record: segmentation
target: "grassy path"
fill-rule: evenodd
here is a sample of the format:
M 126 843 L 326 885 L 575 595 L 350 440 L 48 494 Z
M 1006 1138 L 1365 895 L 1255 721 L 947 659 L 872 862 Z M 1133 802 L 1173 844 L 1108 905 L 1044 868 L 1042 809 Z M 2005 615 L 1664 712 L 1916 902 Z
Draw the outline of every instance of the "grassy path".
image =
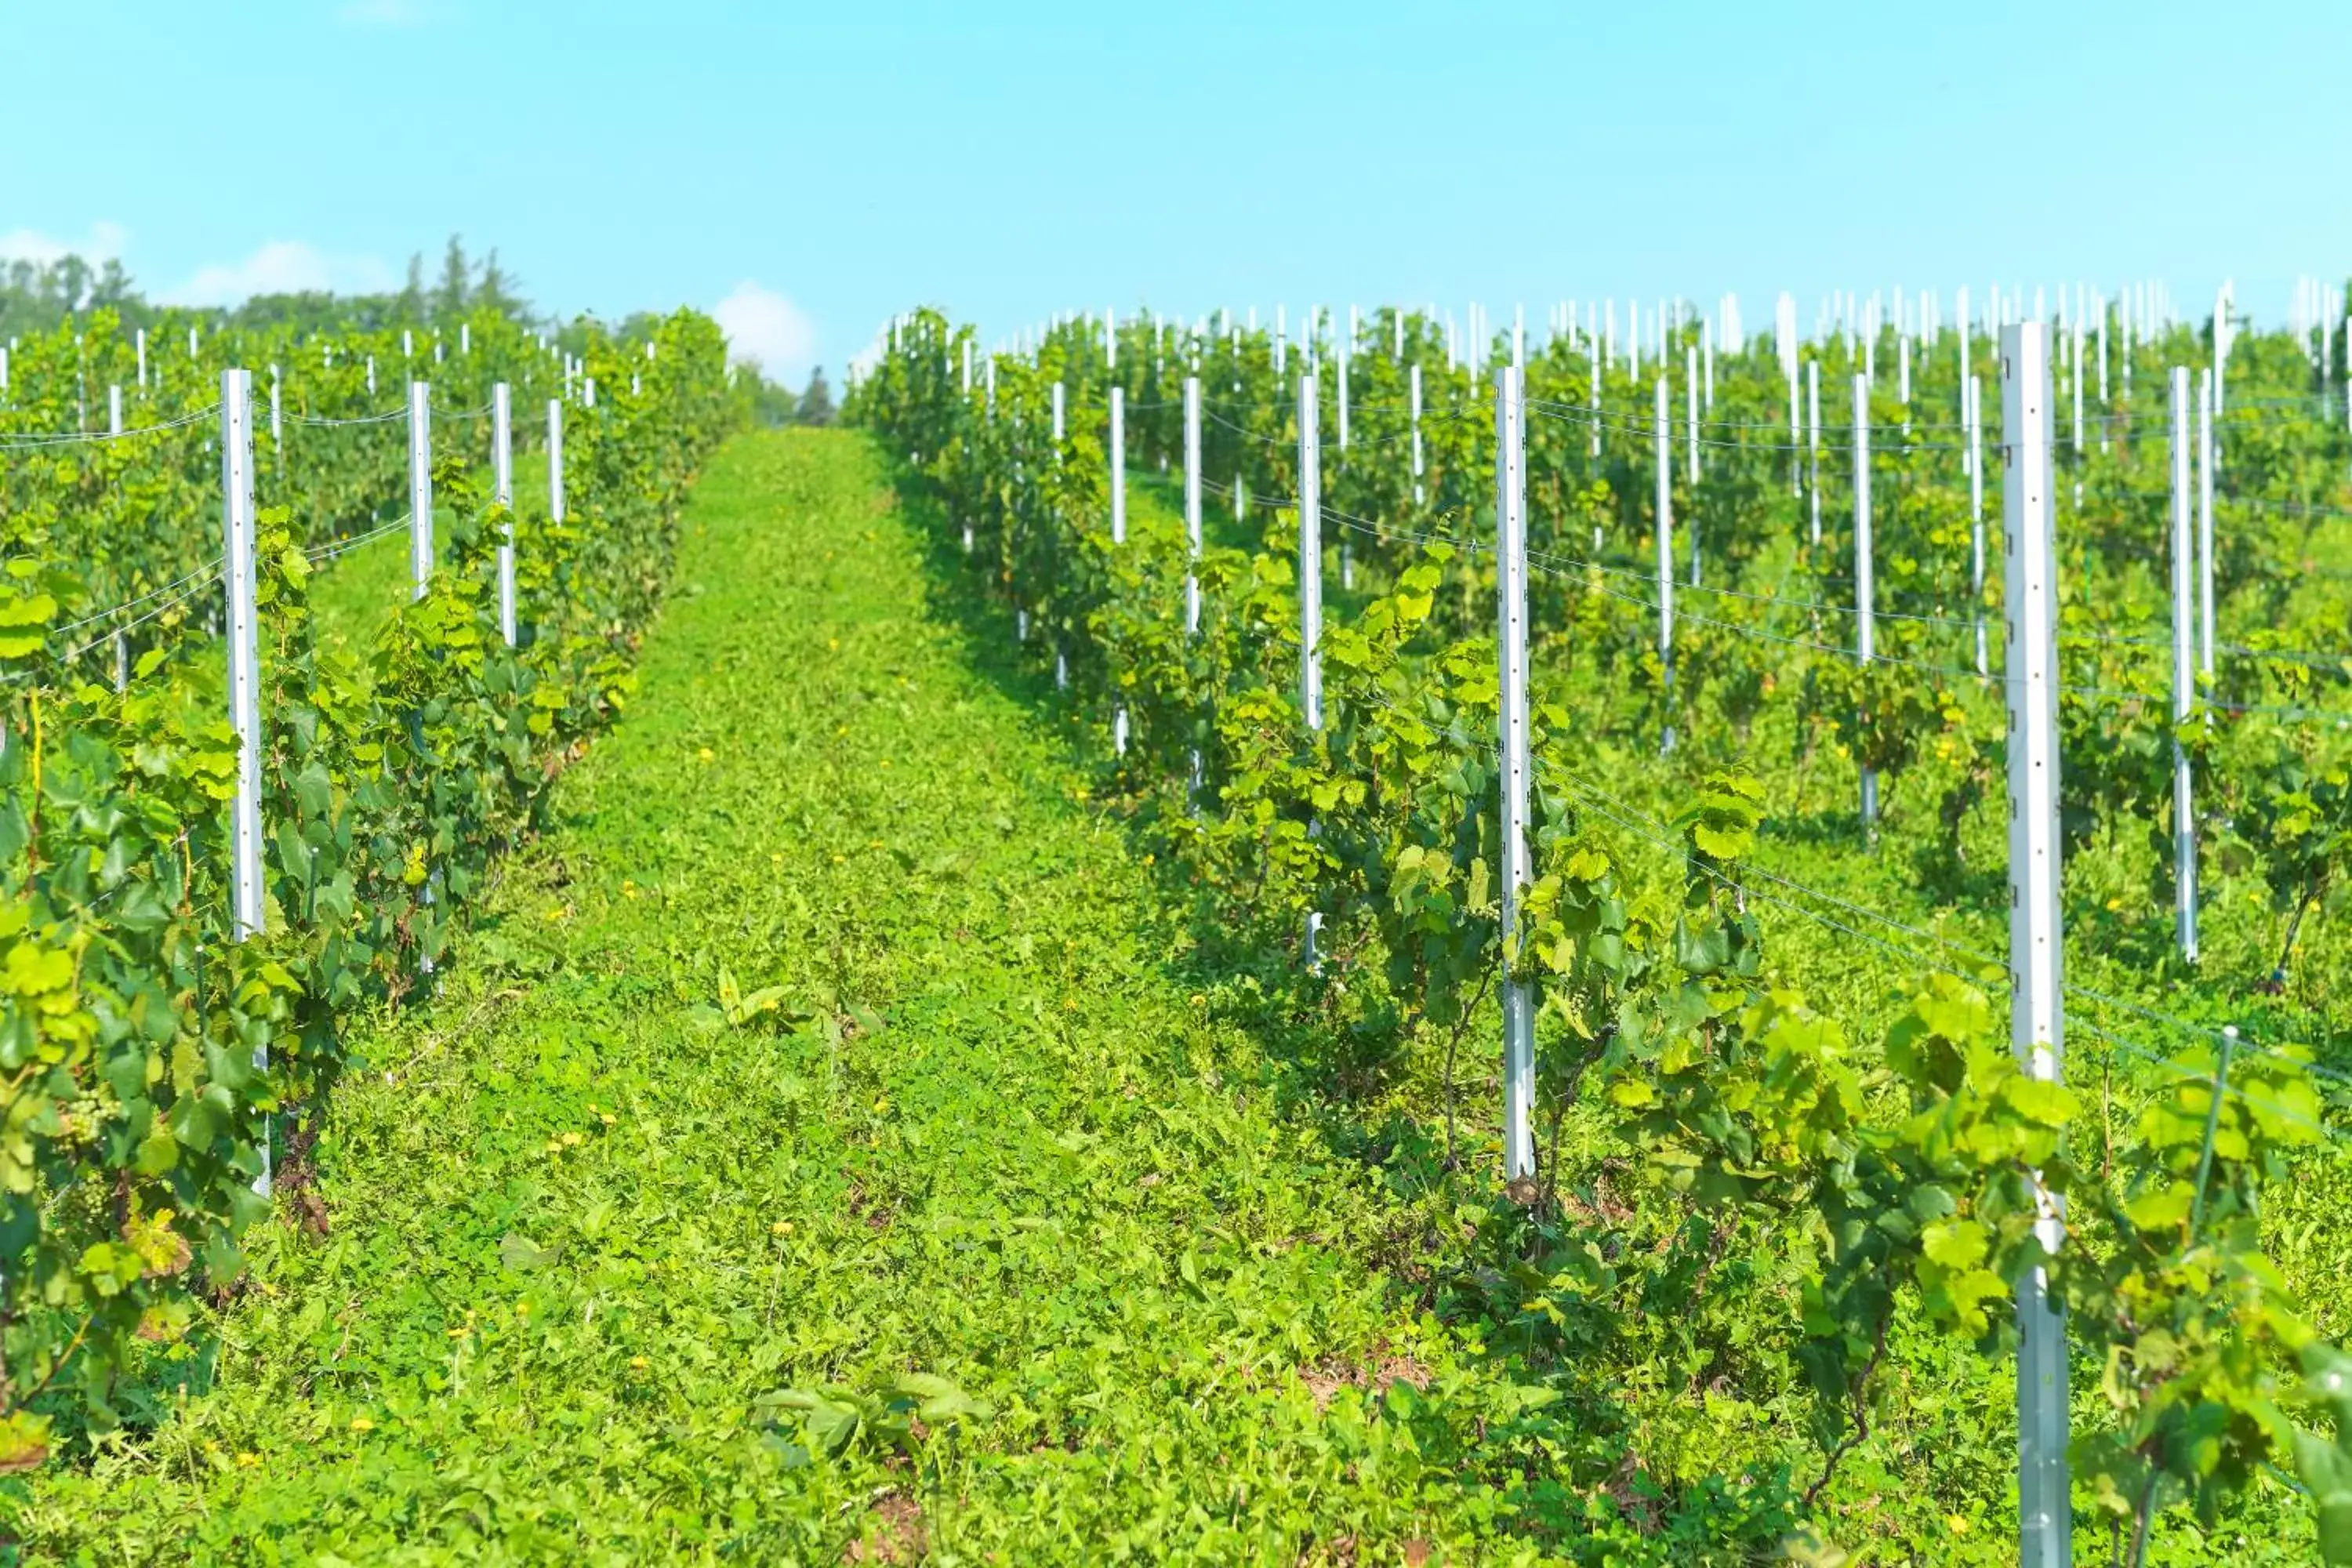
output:
M 1172 961 L 1185 941 L 1050 741 L 924 609 L 924 577 L 870 448 L 851 435 L 746 437 L 719 455 L 697 494 L 677 579 L 627 722 L 563 781 L 562 826 L 511 861 L 436 1003 L 373 1032 L 369 1070 L 339 1097 L 325 1153 L 326 1236 L 279 1226 L 257 1237 L 251 1287 L 222 1313 L 215 1350 L 172 1371 L 204 1392 L 162 1397 L 156 1428 L 34 1479 L 19 1525 L 37 1562 L 1514 1562 L 1533 1551 L 1494 1544 L 1528 1510 L 1507 1436 L 1517 1401 L 1501 1369 L 1440 1329 L 1365 1259 L 1417 1254 L 1423 1219 L 1282 1108 L 1278 1074 L 1237 1031 L 1210 1022 Z M 840 1389 L 813 1424 L 761 1395 Z M 931 1402 L 910 1424 L 886 1407 L 900 1387 Z M 1482 1427 L 1486 1475 L 1467 1479 L 1463 1458 Z

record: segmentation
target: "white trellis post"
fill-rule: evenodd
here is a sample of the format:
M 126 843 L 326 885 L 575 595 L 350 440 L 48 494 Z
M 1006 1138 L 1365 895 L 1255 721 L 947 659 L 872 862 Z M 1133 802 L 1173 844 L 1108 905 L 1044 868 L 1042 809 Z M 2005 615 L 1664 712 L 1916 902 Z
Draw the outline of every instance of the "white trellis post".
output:
M 1108 464 L 1110 522 L 1113 544 L 1124 543 L 1126 535 L 1126 495 L 1124 479 L 1124 399 L 1122 386 L 1113 385 L 1108 390 Z
M 422 381 L 410 382 L 408 420 L 411 510 L 411 560 L 414 597 L 424 597 L 434 565 L 433 506 L 430 424 L 430 384 Z
M 1108 457 L 1112 542 L 1116 546 L 1124 544 L 1126 533 L 1126 503 L 1124 450 L 1124 405 L 1123 387 L 1115 384 L 1108 390 Z M 1124 702 L 1114 705 L 1113 735 L 1115 754 L 1123 756 L 1127 751 L 1129 715 Z M 1110 321 L 1107 312 L 1106 322 L 1108 340 L 1115 345 L 1115 335 L 1111 335 Z
M 1898 401 L 1902 409 L 1902 425 L 1904 434 L 1907 439 L 1910 431 L 1911 378 L 1911 339 L 1908 334 L 1898 332 Z
M 109 437 L 119 438 L 123 434 L 124 426 L 122 405 L 122 390 L 119 384 L 109 384 Z M 273 424 L 275 420 L 275 395 L 273 387 Z
M 1685 345 L 1685 389 L 1686 464 L 1688 482 L 1695 487 L 1700 477 L 1698 386 L 1696 350 Z
M 2197 447 L 2199 526 L 2198 562 L 2200 619 L 2200 665 L 2201 675 L 2210 682 L 2214 673 L 2215 646 L 2214 571 L 2214 485 L 2213 462 L 2214 376 L 2210 366 L 2200 374 Z M 2347 355 L 2352 355 L 2352 342 L 2347 342 Z
M 226 649 L 230 716 L 238 751 L 231 824 L 233 938 L 240 942 L 263 933 L 266 902 L 262 854 L 260 746 L 254 489 L 250 374 L 231 368 L 223 372 L 220 395 Z M 267 1196 L 272 1183 L 269 1120 L 265 1116 L 257 1190 Z M 268 1068 L 267 1044 L 256 1047 L 253 1063 L 258 1071 Z
M 1350 307 L 1349 337 L 1339 345 L 1336 390 L 1337 410 L 1337 442 L 1340 463 L 1344 473 L 1349 440 L 1349 363 L 1354 329 L 1354 310 Z M 1337 542 L 1342 591 L 1353 592 L 1353 578 L 1351 542 L 1344 527 Z
M 1685 370 L 1686 461 L 1688 482 L 1694 493 L 1694 516 L 1689 530 L 1689 583 L 1697 587 L 1701 578 L 1700 518 L 1697 510 L 1696 490 L 1700 476 L 1699 438 L 1698 372 L 1695 350 L 1685 346 Z
M 1500 732 L 1502 1006 L 1504 1058 L 1504 1173 L 1507 1183 L 1518 1184 L 1533 1178 L 1534 1019 L 1529 984 L 1514 974 L 1520 899 L 1531 878 L 1528 849 L 1529 742 L 1528 701 L 1524 445 L 1521 370 L 1507 365 L 1496 375 L 1496 544 Z
M 147 336 L 145 329 L 137 329 L 135 335 L 135 344 L 137 366 L 137 384 L 142 392 L 146 390 L 148 375 L 147 356 Z
M 1979 677 L 1989 676 L 1989 656 L 1984 597 L 1986 542 L 1983 510 L 1983 458 L 1980 380 L 1971 376 L 1962 383 L 1971 521 L 1971 589 L 1974 605 L 1976 667 Z
M 563 452 L 563 427 L 562 405 L 560 398 L 549 399 L 547 413 L 547 457 L 551 521 L 561 525 L 566 519 Z
M 1308 727 L 1318 731 L 1322 726 L 1322 695 L 1319 645 L 1321 625 L 1319 455 L 1316 376 L 1303 374 L 1298 381 L 1297 404 L 1298 457 L 1298 555 L 1301 658 L 1300 701 Z
M 1320 731 L 1323 722 L 1319 640 L 1321 626 L 1319 451 L 1316 377 L 1311 372 L 1301 374 L 1297 383 L 1299 574 L 1300 658 L 1300 702 L 1308 728 Z M 1311 910 L 1307 917 L 1304 950 L 1309 970 L 1317 968 L 1323 911 Z
M 1409 370 L 1409 405 L 1411 424 L 1411 457 L 1414 502 L 1416 506 L 1424 504 L 1425 498 L 1423 483 L 1424 465 L 1422 426 L 1423 401 L 1422 368 L 1416 362 Z
M 1811 492 L 1811 543 L 1817 546 L 1821 540 L 1821 482 L 1820 461 L 1821 427 L 1819 387 L 1819 361 L 1808 361 L 1806 367 L 1809 427 Z
M 1853 570 L 1854 575 L 1857 662 L 1866 669 L 1874 658 L 1874 628 L 1873 608 L 1869 377 L 1859 372 L 1853 378 L 1853 450 L 1854 505 Z M 1860 816 L 1865 837 L 1874 839 L 1878 810 L 1878 781 L 1875 769 L 1864 763 L 1860 769 Z
M 1188 550 L 1185 586 L 1185 621 L 1188 638 L 1198 634 L 1201 605 L 1197 568 L 1202 547 L 1201 449 L 1201 383 L 1197 376 L 1187 376 L 1184 384 L 1184 511 Z
M 2191 459 L 2190 448 L 2194 427 L 2189 372 L 2186 366 L 2174 366 L 2170 377 L 2170 437 L 2173 700 L 2173 774 L 2177 934 L 2183 958 L 2193 964 L 2198 960 L 2198 868 L 2191 763 L 2178 733 L 2195 702 Z
M 503 639 L 509 647 L 517 644 L 515 561 L 511 453 L 510 391 L 508 383 L 494 383 L 492 401 L 493 488 L 495 503 L 506 509 L 497 562 L 499 618 Z
M 1663 716 L 1661 754 L 1671 753 L 1676 742 L 1673 719 L 1673 521 L 1671 499 L 1672 464 L 1669 388 L 1663 374 L 1654 381 L 1654 453 L 1655 476 L 1654 511 L 1659 653 L 1662 666 Z
M 2009 729 L 2011 1039 L 2020 1065 L 2036 1081 L 2058 1082 L 2063 1072 L 2063 1025 L 2060 870 L 2056 549 L 2051 453 L 2053 416 L 2047 330 L 2028 321 L 2002 330 L 2006 649 L 2004 677 Z M 2024 1568 L 2068 1568 L 2072 1565 L 2066 1332 L 2063 1300 L 2052 1299 L 2045 1266 L 2026 1269 L 2016 1293 L 2021 1563 Z M 2037 1237 L 2046 1255 L 2055 1256 L 2064 1235 L 2064 1199 L 2042 1187 L 2038 1172 L 2032 1175 Z

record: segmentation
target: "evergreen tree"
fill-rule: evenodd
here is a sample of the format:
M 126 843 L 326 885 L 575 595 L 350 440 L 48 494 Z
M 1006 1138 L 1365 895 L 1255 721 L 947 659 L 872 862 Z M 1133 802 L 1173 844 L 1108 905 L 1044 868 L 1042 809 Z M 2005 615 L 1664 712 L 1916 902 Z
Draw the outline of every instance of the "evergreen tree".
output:
M 807 387 L 802 396 L 797 414 L 798 423 L 812 426 L 826 426 L 832 423 L 835 413 L 833 400 L 821 366 L 814 368 Z
M 501 268 L 497 249 L 493 247 L 482 264 L 472 299 L 476 306 L 510 316 L 518 313 L 520 303 L 517 294 L 518 282 Z
M 436 319 L 446 321 L 454 320 L 465 311 L 468 300 L 470 274 L 459 236 L 452 234 L 447 243 L 441 280 L 435 296 L 434 308 Z
M 424 269 L 421 253 L 413 253 L 408 266 L 405 287 L 398 297 L 398 311 L 403 321 L 413 321 L 422 317 L 425 310 Z

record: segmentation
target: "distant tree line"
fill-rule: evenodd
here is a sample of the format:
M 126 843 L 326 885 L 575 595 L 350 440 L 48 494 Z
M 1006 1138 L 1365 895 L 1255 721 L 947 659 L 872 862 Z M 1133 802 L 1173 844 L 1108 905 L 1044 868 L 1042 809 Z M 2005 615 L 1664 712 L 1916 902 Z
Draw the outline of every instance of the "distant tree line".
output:
M 293 327 L 299 331 L 376 330 L 411 324 L 453 323 L 471 311 L 492 310 L 545 334 L 571 353 L 584 348 L 587 324 L 540 317 L 523 293 L 520 280 L 504 268 L 495 247 L 478 262 L 469 258 L 459 236 L 450 237 L 436 278 L 428 283 L 423 252 L 411 256 L 402 289 L 367 295 L 307 291 L 255 295 L 234 308 L 204 312 L 223 325 L 242 328 Z M 111 309 L 131 327 L 149 326 L 165 309 L 146 300 L 116 258 L 96 264 L 68 254 L 48 263 L 20 259 L 0 263 L 0 341 L 52 329 L 71 316 Z M 820 366 L 798 395 L 761 375 L 753 400 L 757 416 L 762 424 L 830 424 L 835 404 Z M 628 315 L 613 331 L 624 342 L 646 341 L 662 318 L 652 312 Z
M 224 326 L 380 329 L 390 325 L 454 321 L 471 310 L 491 309 L 527 324 L 541 325 L 513 276 L 503 268 L 495 248 L 478 263 L 469 261 L 459 236 L 448 241 L 437 281 L 427 286 L 423 254 L 411 257 L 404 287 L 396 291 L 368 294 L 299 291 L 255 295 L 233 309 L 205 311 Z M 140 292 L 118 258 L 94 265 L 77 255 L 68 255 L 47 263 L 21 258 L 0 265 L 0 336 L 50 330 L 68 318 L 109 308 L 132 327 L 150 325 L 164 310 Z
M 814 367 L 805 388 L 797 395 L 785 385 L 762 377 L 753 400 L 754 417 L 760 425 L 769 426 L 797 425 L 821 426 L 832 424 L 837 411 L 822 366 Z
M 21 258 L 0 264 L 0 340 L 47 330 L 74 311 L 111 308 L 141 321 L 153 311 L 137 292 L 119 260 L 110 258 L 95 268 L 79 256 L 68 255 L 52 263 L 41 263 Z

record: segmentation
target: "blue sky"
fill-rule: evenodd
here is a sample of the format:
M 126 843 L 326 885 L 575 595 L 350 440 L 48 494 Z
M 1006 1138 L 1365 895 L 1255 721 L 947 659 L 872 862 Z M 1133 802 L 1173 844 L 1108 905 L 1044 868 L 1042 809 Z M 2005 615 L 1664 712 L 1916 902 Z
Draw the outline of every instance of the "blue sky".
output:
M 2338 84 L 2352 53 L 2352 5 L 2252 0 L 2221 7 L 2101 0 L 1930 5 L 1664 0 L 1598 5 L 894 4 L 561 5 L 527 0 L 249 0 L 199 7 L 142 0 L 90 8 L 7 5 L 9 135 L 0 139 L 0 255 L 66 246 L 118 252 L 152 294 L 212 300 L 268 285 L 380 286 L 454 231 L 500 252 L 542 306 L 602 311 L 728 301 L 741 337 L 797 381 L 814 360 L 838 369 L 890 311 L 929 301 L 1004 334 L 1056 309 L 1412 301 L 1542 312 L 1560 297 L 1739 294 L 1749 331 L 1769 326 L 1771 295 L 1794 290 L 1805 323 L 1826 289 L 1917 289 L 2165 278 L 2184 310 L 2200 312 L 2225 275 L 2258 315 L 2278 320 L 2294 276 L 2352 270 L 2351 128 Z

